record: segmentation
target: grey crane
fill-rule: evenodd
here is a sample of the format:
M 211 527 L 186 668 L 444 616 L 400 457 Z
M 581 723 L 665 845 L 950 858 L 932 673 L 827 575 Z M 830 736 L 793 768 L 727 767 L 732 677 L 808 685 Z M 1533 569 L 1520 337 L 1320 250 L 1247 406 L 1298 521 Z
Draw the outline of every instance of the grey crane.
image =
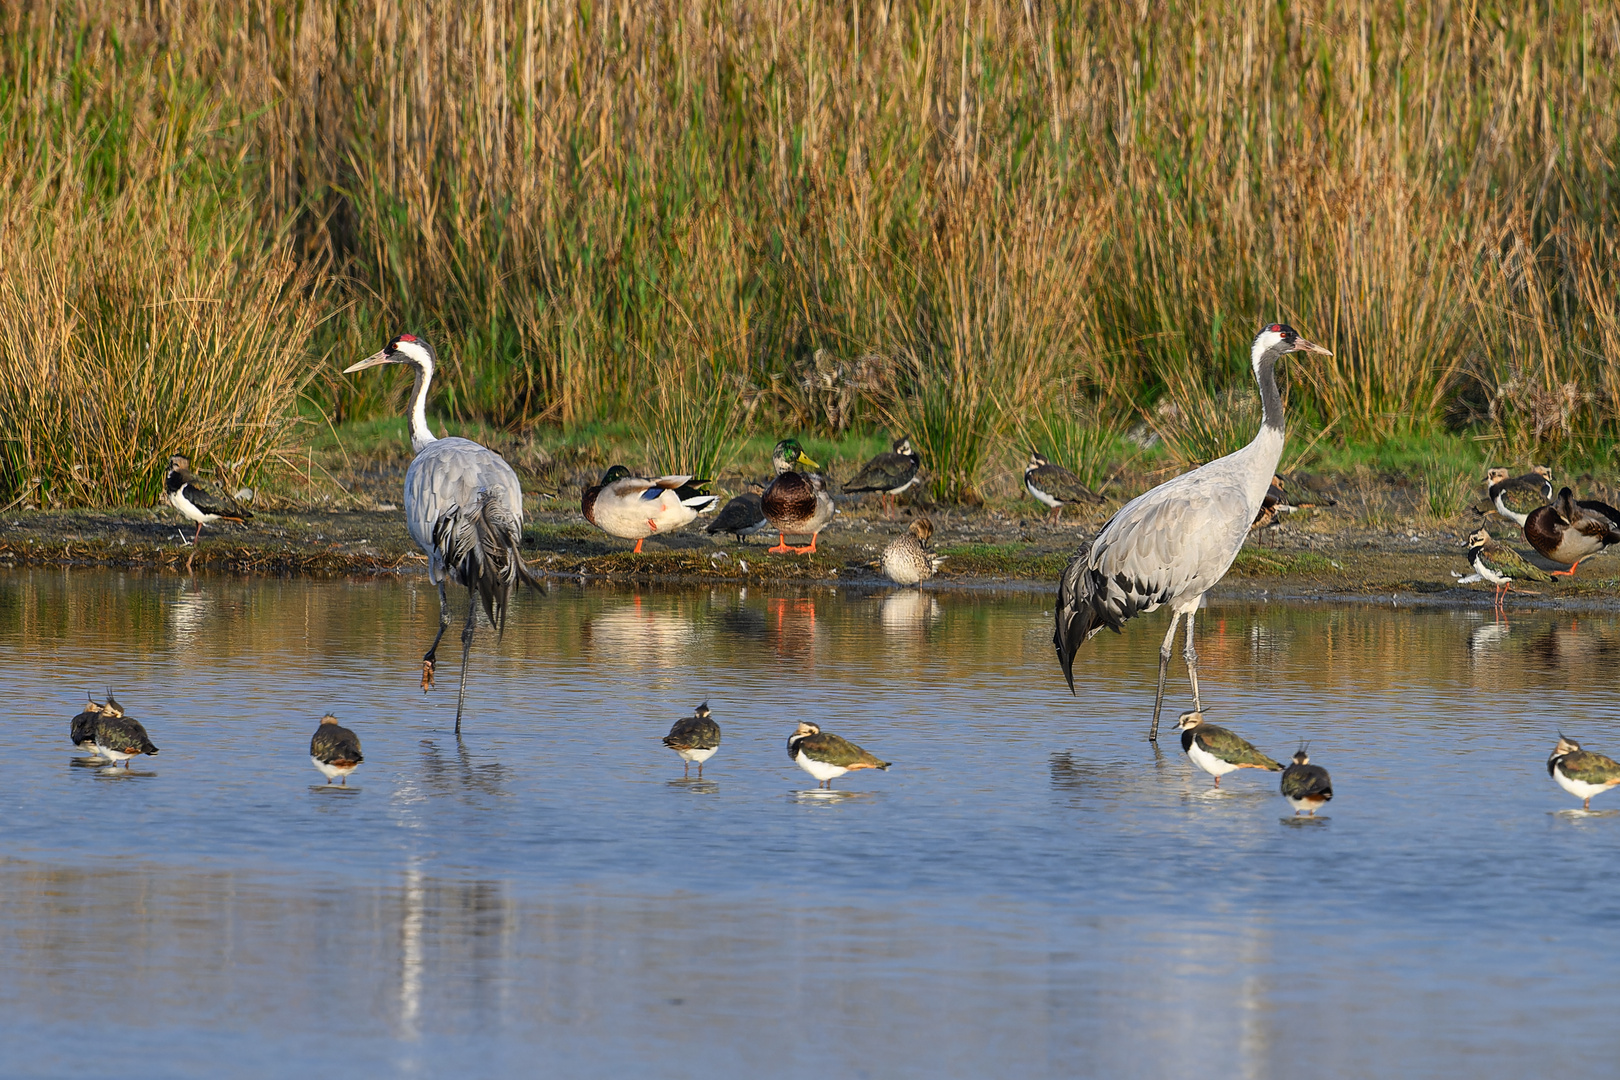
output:
M 1302 338 L 1287 324 L 1274 323 L 1263 328 L 1254 341 L 1250 355 L 1262 402 L 1263 420 L 1257 435 L 1246 447 L 1161 484 L 1128 502 L 1072 557 L 1061 578 L 1055 610 L 1054 646 L 1068 685 L 1074 693 L 1073 659 L 1080 646 L 1105 627 L 1121 634 L 1124 621 L 1167 604 L 1172 608 L 1171 623 L 1160 650 L 1158 684 L 1149 741 L 1156 740 L 1171 649 L 1179 621 L 1186 616 L 1184 657 L 1197 712 L 1202 712 L 1193 635 L 1194 615 L 1205 593 L 1224 576 L 1240 549 L 1271 484 L 1284 445 L 1284 414 L 1275 378 L 1275 363 L 1281 355 L 1302 350 L 1332 356 L 1328 350 Z
M 415 456 L 405 475 L 404 504 L 409 534 L 428 558 L 430 578 L 439 590 L 440 618 L 438 634 L 423 659 L 422 689 L 432 689 L 436 650 L 449 623 L 446 579 L 468 587 L 468 612 L 462 635 L 463 650 L 455 730 L 459 737 L 465 699 L 467 664 L 480 600 L 498 636 L 503 632 L 508 602 L 519 581 L 539 589 L 540 585 L 520 555 L 523 508 L 521 486 L 515 471 L 497 453 L 473 441 L 459 437 L 435 438 L 426 422 L 425 407 L 437 357 L 428 342 L 407 333 L 397 336 L 381 351 L 345 369 L 346 374 L 385 364 L 406 364 L 415 368 L 416 379 L 410 416 L 411 441 Z

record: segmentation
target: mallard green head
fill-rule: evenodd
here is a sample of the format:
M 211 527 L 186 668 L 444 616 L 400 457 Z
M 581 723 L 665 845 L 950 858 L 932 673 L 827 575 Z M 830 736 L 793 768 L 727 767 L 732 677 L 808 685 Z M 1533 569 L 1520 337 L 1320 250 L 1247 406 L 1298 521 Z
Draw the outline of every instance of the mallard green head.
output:
M 794 439 L 789 438 L 780 441 L 774 448 L 772 460 L 775 471 L 778 475 L 799 468 L 814 470 L 821 467 L 806 455 L 799 443 Z
M 632 475 L 629 469 L 622 465 L 614 465 L 607 470 L 604 474 L 601 483 L 602 487 L 624 479 L 628 478 Z

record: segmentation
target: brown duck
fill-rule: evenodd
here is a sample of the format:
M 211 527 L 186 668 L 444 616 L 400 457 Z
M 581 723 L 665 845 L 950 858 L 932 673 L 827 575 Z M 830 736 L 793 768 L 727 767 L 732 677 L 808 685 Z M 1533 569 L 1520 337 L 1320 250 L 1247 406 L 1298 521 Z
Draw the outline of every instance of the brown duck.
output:
M 1572 576 L 1581 561 L 1620 541 L 1620 512 L 1597 500 L 1575 500 L 1571 489 L 1563 487 L 1552 505 L 1538 508 L 1527 515 L 1523 528 L 1525 538 L 1537 552 L 1552 561 L 1569 564 L 1569 569 L 1550 572 L 1557 576 Z

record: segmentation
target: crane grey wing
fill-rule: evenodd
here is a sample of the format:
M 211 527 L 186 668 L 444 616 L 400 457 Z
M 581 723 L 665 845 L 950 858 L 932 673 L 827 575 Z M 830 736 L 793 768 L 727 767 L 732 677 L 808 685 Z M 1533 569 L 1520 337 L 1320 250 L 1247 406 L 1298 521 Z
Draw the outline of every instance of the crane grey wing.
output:
M 478 505 L 480 494 L 488 490 L 521 525 L 523 513 L 521 487 L 515 472 L 499 455 L 469 440 L 454 437 L 437 440 L 425 447 L 415 458 L 405 474 L 404 497 L 408 530 L 420 549 L 430 558 L 430 577 L 437 583 L 443 575 L 444 565 L 435 552 L 433 537 L 437 522 L 453 507 L 472 509 Z

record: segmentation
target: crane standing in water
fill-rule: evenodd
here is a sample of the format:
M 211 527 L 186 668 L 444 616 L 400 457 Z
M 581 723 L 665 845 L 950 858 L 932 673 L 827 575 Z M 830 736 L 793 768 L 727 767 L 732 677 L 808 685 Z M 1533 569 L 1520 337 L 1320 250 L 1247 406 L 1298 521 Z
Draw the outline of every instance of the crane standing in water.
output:
M 437 356 L 425 340 L 402 333 L 381 351 L 345 369 L 347 374 L 384 364 L 408 364 L 417 370 L 409 423 L 414 457 L 404 481 L 404 506 L 409 534 L 428 558 L 430 578 L 439 590 L 440 620 L 438 633 L 423 659 L 422 689 L 432 689 L 436 649 L 450 621 L 445 579 L 467 586 L 469 593 L 468 613 L 462 636 L 463 650 L 455 730 L 459 737 L 465 698 L 467 665 L 480 600 L 498 636 L 503 631 L 507 606 L 519 580 L 538 589 L 540 585 L 520 556 L 523 509 L 521 485 L 514 470 L 499 454 L 473 441 L 459 437 L 436 438 L 428 426 L 424 410 Z
M 1081 644 L 1105 627 L 1120 633 L 1125 620 L 1167 604 L 1172 608 L 1171 623 L 1160 650 L 1158 685 L 1149 740 L 1156 741 L 1168 665 L 1178 622 L 1186 617 L 1184 657 L 1197 711 L 1202 711 L 1193 638 L 1193 617 L 1205 593 L 1223 577 L 1241 548 L 1272 481 L 1284 444 L 1284 413 L 1275 377 L 1275 362 L 1283 355 L 1301 350 L 1332 356 L 1328 349 L 1303 339 L 1287 324 L 1273 323 L 1260 330 L 1251 347 L 1251 360 L 1262 402 L 1263 420 L 1256 437 L 1244 448 L 1163 483 L 1123 505 L 1089 544 L 1083 545 L 1069 561 L 1060 581 L 1055 614 L 1054 645 L 1069 687 L 1074 692 L 1073 659 Z

